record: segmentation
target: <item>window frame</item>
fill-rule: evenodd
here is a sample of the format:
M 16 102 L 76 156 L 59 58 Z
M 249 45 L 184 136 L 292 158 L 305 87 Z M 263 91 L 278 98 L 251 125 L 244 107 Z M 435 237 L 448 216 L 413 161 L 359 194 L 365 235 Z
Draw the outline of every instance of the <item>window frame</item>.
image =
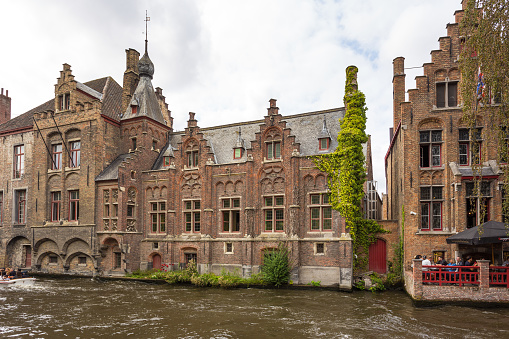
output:
M 219 208 L 221 224 L 221 229 L 220 233 L 239 233 L 240 231 L 241 221 L 240 217 L 241 211 L 241 197 L 224 197 L 220 199 L 220 208 Z M 225 218 L 226 214 L 228 216 L 226 221 Z
M 419 230 L 428 232 L 431 231 L 443 231 L 443 217 L 444 215 L 443 210 L 444 200 L 444 186 L 440 185 L 427 185 L 425 186 L 420 186 L 419 198 L 420 208 L 420 217 Z M 428 190 L 427 196 L 423 196 L 423 188 Z M 435 223 L 438 219 L 439 227 L 435 227 Z M 438 198 L 438 191 L 440 191 L 440 195 Z
M 459 106 L 458 99 L 458 91 L 459 81 L 454 80 L 452 81 L 440 81 L 435 83 L 435 107 L 440 109 L 455 108 Z M 455 105 L 451 105 L 452 101 L 449 94 L 451 85 L 455 86 L 455 95 L 454 97 L 455 101 Z M 443 106 L 439 105 L 439 86 L 445 88 L 443 89 L 444 97 Z
M 241 147 L 237 147 L 233 149 L 233 158 L 234 160 L 241 159 L 243 154 L 243 148 Z M 239 154 L 236 153 L 238 152 Z
M 169 167 L 171 165 L 170 156 L 163 156 L 163 167 Z
M 183 217 L 184 233 L 201 233 L 201 199 L 183 199 Z M 190 208 L 186 207 L 190 205 Z
M 197 150 L 188 150 L 190 151 L 186 151 L 187 163 L 187 167 L 190 168 L 198 168 L 199 166 L 199 151 Z
M 150 226 L 149 231 L 153 234 L 166 234 L 167 227 L 166 202 L 165 200 L 159 200 L 155 201 L 149 201 Z
M 81 157 L 81 140 L 75 140 L 69 142 L 70 152 L 71 154 L 69 166 L 71 168 L 76 168 L 80 167 Z M 74 148 L 74 147 L 77 143 L 78 147 L 79 148 Z
M 51 169 L 54 170 L 61 170 L 62 168 L 62 161 L 63 147 L 62 143 L 56 143 L 51 145 L 51 160 L 52 158 L 51 165 Z M 59 151 L 58 147 L 60 147 Z
M 309 230 L 312 232 L 332 232 L 333 227 L 332 208 L 329 202 L 330 197 L 328 192 L 314 192 L 309 194 L 308 204 L 309 212 Z M 325 225 L 326 225 L 325 220 L 330 222 L 330 226 L 326 228 Z M 313 211 L 318 211 L 318 215 L 313 217 Z M 313 221 L 317 221 L 317 226 L 315 226 Z M 317 196 L 318 200 L 313 201 Z
M 478 197 L 474 191 L 475 186 L 475 182 L 469 181 L 465 181 L 466 214 L 466 228 L 468 229 L 476 226 L 484 222 L 491 220 L 490 215 L 490 202 L 493 197 L 492 192 L 491 181 L 484 180 L 480 182 L 481 187 L 480 190 L 480 197 Z M 484 216 L 484 220 L 481 220 L 481 209 L 483 203 L 486 208 L 486 212 Z M 471 213 L 469 209 L 473 202 L 475 205 L 475 211 Z M 474 216 L 475 219 L 473 224 L 470 224 L 470 219 L 472 218 L 469 214 Z
M 326 137 L 325 138 L 321 138 L 317 139 L 319 140 L 319 150 L 321 151 L 328 150 L 330 147 L 330 138 Z M 324 148 L 322 144 L 322 141 L 326 141 L 326 147 Z
M 483 143 L 482 133 L 483 127 L 476 127 L 472 129 L 470 128 L 458 128 L 458 162 L 459 166 L 466 166 L 479 165 L 482 160 L 482 141 Z M 465 152 L 460 153 L 461 146 L 466 146 L 466 155 Z M 475 130 L 475 138 L 477 140 L 473 140 L 472 135 L 474 132 L 471 130 Z M 460 157 L 466 157 L 466 162 L 464 163 Z M 465 131 L 469 137 L 465 139 Z M 477 149 L 472 146 L 476 146 L 479 148 Z
M 266 160 L 280 160 L 282 159 L 281 148 L 281 140 L 277 139 L 279 140 L 273 140 L 267 141 L 265 142 L 266 154 Z
M 14 159 L 13 178 L 15 179 L 19 179 L 23 176 L 24 172 L 25 153 L 25 149 L 24 144 L 19 144 L 21 145 L 15 145 L 14 148 Z
M 59 191 L 53 191 L 55 192 L 51 192 L 51 209 L 50 214 L 51 212 L 50 220 L 53 222 L 58 222 L 60 219 L 61 214 L 60 213 L 61 203 L 62 201 L 61 196 L 61 192 Z
M 421 169 L 434 168 L 443 167 L 442 159 L 443 129 L 432 129 L 430 130 L 419 130 L 419 138 L 420 160 L 419 165 Z M 440 140 L 433 140 L 433 134 L 437 135 L 436 132 L 440 132 Z M 428 135 L 428 139 L 423 141 L 423 136 L 427 133 Z M 438 148 L 439 151 L 438 154 L 434 154 L 433 150 Z M 433 161 L 438 157 L 438 165 Z M 424 163 L 427 158 L 427 165 Z
M 18 225 L 26 224 L 27 208 L 27 190 L 25 189 L 16 189 L 15 191 L 14 189 L 15 205 L 15 216 L 14 221 L 15 219 L 15 224 L 20 224 Z
M 68 220 L 71 221 L 79 221 L 79 190 L 69 190 L 69 203 Z M 76 194 L 75 198 L 72 194 Z
M 284 224 L 285 224 L 285 194 L 275 194 L 273 195 L 266 195 L 262 196 L 263 205 L 262 209 L 263 217 L 263 228 L 262 232 L 269 233 L 284 232 L 285 230 Z M 277 199 L 283 199 L 280 205 L 277 200 Z M 271 225 L 269 230 L 268 225 Z M 268 203 L 270 198 L 270 205 Z

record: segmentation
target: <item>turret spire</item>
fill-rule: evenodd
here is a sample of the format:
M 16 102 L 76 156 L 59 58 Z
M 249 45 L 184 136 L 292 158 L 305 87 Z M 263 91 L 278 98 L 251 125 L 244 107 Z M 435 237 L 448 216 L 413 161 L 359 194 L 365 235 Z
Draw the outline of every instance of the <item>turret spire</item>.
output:
M 146 33 L 145 46 L 145 54 L 147 54 L 148 50 L 148 21 L 150 21 L 150 17 L 148 17 L 148 12 L 146 9 L 146 19 L 145 17 L 146 26 L 145 35 Z

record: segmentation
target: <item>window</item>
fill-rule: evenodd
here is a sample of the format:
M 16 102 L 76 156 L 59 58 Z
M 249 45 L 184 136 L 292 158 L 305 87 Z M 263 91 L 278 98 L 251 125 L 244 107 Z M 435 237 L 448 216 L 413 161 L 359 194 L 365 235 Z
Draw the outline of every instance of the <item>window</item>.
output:
M 442 230 L 442 215 L 443 193 L 443 187 L 439 186 L 430 186 L 426 187 L 421 187 L 420 190 L 421 216 L 421 230 L 429 231 L 430 230 Z
M 318 194 L 310 194 L 310 209 L 311 231 L 330 231 L 332 228 L 332 210 L 329 204 L 329 197 L 327 193 L 322 193 Z
M 79 256 L 78 259 L 78 265 L 86 265 L 87 263 L 87 258 L 84 256 Z
M 152 142 L 152 150 L 156 150 L 157 148 L 157 142 L 158 141 L 154 140 Z
M 51 221 L 55 222 L 60 220 L 60 212 L 61 196 L 61 192 L 52 192 L 51 195 Z
M 121 261 L 122 263 L 121 257 L 121 253 L 119 252 L 114 252 L 114 260 L 113 267 L 114 269 L 121 268 Z
M 506 223 L 508 223 L 509 221 L 509 201 L 508 197 L 506 193 L 506 185 L 503 185 L 501 189 L 502 205 L 502 221 Z
M 134 136 L 132 139 L 131 137 L 131 143 L 132 143 L 130 151 L 133 152 L 137 149 L 137 140 Z
M 489 202 L 491 197 L 491 186 L 490 182 L 486 181 L 481 181 L 476 184 L 475 182 L 465 182 L 466 192 L 466 201 L 467 223 L 467 229 L 478 225 L 490 220 Z
M 136 114 L 137 112 L 137 106 L 135 105 L 131 105 L 131 112 L 132 114 Z
M 325 244 L 323 243 L 316 243 L 315 246 L 315 254 L 317 255 L 321 255 L 325 254 Z
M 24 152 L 24 145 L 19 145 L 14 147 L 14 173 L 13 177 L 16 178 L 21 178 L 21 177 L 24 173 L 24 161 L 25 157 Z
M 225 253 L 227 253 L 232 254 L 233 252 L 233 243 L 229 242 L 227 243 L 225 243 Z
M 55 170 L 61 169 L 62 165 L 62 144 L 55 144 L 53 145 L 52 146 L 52 169 Z
M 135 208 L 134 204 L 128 204 L 127 207 L 127 217 L 134 217 L 134 212 Z
M 267 160 L 280 159 L 281 157 L 281 142 L 279 141 L 272 141 L 266 143 L 267 159 L 266 157 Z
M 470 166 L 474 164 L 479 164 L 481 159 L 482 130 L 482 128 L 468 129 L 459 129 L 458 142 L 459 140 L 459 165 L 464 166 Z M 474 139 L 474 134 L 475 136 L 475 142 Z
M 49 264 L 53 264 L 53 265 L 58 263 L 58 259 L 57 255 L 49 255 Z
M 264 216 L 264 225 L 265 223 L 264 232 L 282 232 L 284 229 L 284 196 L 266 196 L 263 198 L 264 204 L 263 210 Z
M 15 223 L 20 224 L 25 224 L 26 220 L 26 190 L 16 190 L 15 193 Z
M 234 159 L 240 159 L 242 156 L 242 148 L 234 148 Z
M 223 232 L 240 232 L 240 198 L 227 198 L 221 200 L 221 209 L 222 221 L 223 229 L 222 227 Z
M 70 94 L 68 93 L 61 95 L 58 97 L 59 107 L 60 111 L 67 110 L 69 110 L 70 106 Z
M 166 202 L 150 202 L 151 233 L 166 233 Z
M 446 82 L 442 83 L 436 83 L 436 107 L 439 108 L 453 107 L 457 107 L 458 102 L 457 101 L 457 92 L 458 82 Z
M 185 232 L 190 232 L 197 233 L 201 231 L 201 213 L 200 215 L 201 204 L 200 200 L 188 200 L 184 202 L 184 214 L 185 228 Z
M 319 150 L 328 150 L 329 148 L 330 143 L 330 139 L 328 138 L 320 138 L 319 141 Z
M 198 167 L 198 160 L 199 160 L 198 156 L 198 152 L 196 149 L 195 151 L 191 151 L 187 152 L 188 163 L 188 167 Z
M 0 191 L 0 223 L 4 222 L 3 221 L 3 191 Z
M 441 156 L 442 134 L 442 130 L 435 130 L 431 131 L 420 131 L 420 168 L 435 167 L 441 167 Z
M 168 156 L 164 156 L 163 159 L 163 166 L 166 167 L 170 166 L 170 157 Z
M 74 141 L 70 143 L 71 160 L 70 167 L 79 167 L 80 165 L 80 152 L 81 142 L 79 141 Z
M 72 190 L 74 191 L 69 191 L 69 221 L 77 221 L 79 218 L 79 191 L 77 190 Z

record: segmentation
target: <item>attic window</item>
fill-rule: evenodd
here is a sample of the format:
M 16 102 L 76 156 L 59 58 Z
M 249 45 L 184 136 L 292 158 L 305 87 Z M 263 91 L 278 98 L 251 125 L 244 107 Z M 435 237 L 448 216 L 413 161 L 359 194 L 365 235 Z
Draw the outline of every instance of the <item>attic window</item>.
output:
M 319 150 L 328 150 L 330 146 L 330 138 L 320 138 L 319 141 Z
M 156 150 L 157 148 L 157 142 L 158 141 L 154 140 L 152 142 L 152 150 Z
M 66 94 L 63 94 L 58 97 L 59 109 L 60 111 L 69 110 L 70 104 L 70 94 L 68 93 L 64 93 Z
M 164 156 L 163 159 L 163 166 L 166 167 L 170 166 L 170 157 L 168 156 Z
M 137 106 L 135 105 L 131 105 L 131 112 L 132 114 L 136 114 L 137 112 Z
M 130 151 L 133 152 L 136 150 L 137 146 L 137 140 L 136 138 L 132 138 L 131 140 L 132 142 L 132 146 Z
M 234 148 L 234 153 L 233 158 L 236 159 L 240 159 L 242 156 L 242 148 Z

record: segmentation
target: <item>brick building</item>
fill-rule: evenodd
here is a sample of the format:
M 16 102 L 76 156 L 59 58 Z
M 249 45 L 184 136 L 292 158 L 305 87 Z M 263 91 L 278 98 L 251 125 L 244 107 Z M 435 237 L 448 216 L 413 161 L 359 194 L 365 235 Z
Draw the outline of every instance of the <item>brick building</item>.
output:
M 454 12 L 455 22 L 447 24 L 447 35 L 439 38 L 439 49 L 431 51 L 431 62 L 423 64 L 423 75 L 416 77 L 416 88 L 408 90 L 408 100 L 405 99 L 405 70 L 403 57 L 395 58 L 393 64 L 393 98 L 394 108 L 390 147 L 385 157 L 387 190 L 388 197 L 384 203 L 384 217 L 397 222 L 400 233 L 403 237 L 405 255 L 404 260 L 405 268 L 409 269 L 413 258 L 418 254 L 427 255 L 433 260 L 440 255 L 448 259 L 458 256 L 473 255 L 475 259 L 486 258 L 501 264 L 501 253 L 494 257 L 490 246 L 476 248 L 464 245 L 447 244 L 445 238 L 488 220 L 502 221 L 502 184 L 504 179 L 498 163 L 498 139 L 493 137 L 495 129 L 493 123 L 483 110 L 479 110 L 476 119 L 477 141 L 481 147 L 474 152 L 475 146 L 470 137 L 468 124 L 463 118 L 462 103 L 459 84 L 461 80 L 458 61 L 463 39 L 459 32 L 459 24 L 463 15 L 463 9 Z M 482 199 L 473 196 L 474 175 L 473 168 L 477 158 L 476 153 L 480 155 Z M 496 98 L 492 98 L 491 104 L 497 106 Z M 484 213 L 481 204 L 485 204 Z
M 20 194 L 25 193 L 24 220 L 19 220 L 19 211 L 4 218 L 0 230 L 0 258 L 9 266 L 31 267 L 38 271 L 80 274 L 120 274 L 137 269 L 158 268 L 164 263 L 175 269 L 195 258 L 200 272 L 220 272 L 225 269 L 247 276 L 259 271 L 264 251 L 285 241 L 290 248 L 294 266 L 291 279 L 296 283 L 320 282 L 351 289 L 352 265 L 351 240 L 341 217 L 328 203 L 326 175 L 314 167 L 311 156 L 332 152 L 337 145 L 339 121 L 344 115 L 344 108 L 282 116 L 275 99 L 271 99 L 267 113 L 259 120 L 205 128 L 199 128 L 195 113 L 190 113 L 185 131 L 173 131 L 173 119 L 161 90 L 152 86 L 154 70 L 145 46 L 143 58 L 133 49 L 126 50 L 126 69 L 122 88 L 110 76 L 82 83 L 75 80 L 69 65 L 65 64 L 56 83 L 54 98 L 0 126 L 0 134 L 5 136 L 2 151 L 3 178 L 0 189 L 3 199 L 2 212 L 16 209 L 8 206 L 20 205 Z M 370 143 L 365 148 L 368 176 L 372 180 Z M 364 206 L 379 205 L 378 194 L 367 199 Z M 17 178 L 15 161 L 20 162 L 25 174 Z M 24 147 L 24 158 L 19 158 L 20 145 Z M 367 212 L 377 215 L 378 211 L 367 207 Z

